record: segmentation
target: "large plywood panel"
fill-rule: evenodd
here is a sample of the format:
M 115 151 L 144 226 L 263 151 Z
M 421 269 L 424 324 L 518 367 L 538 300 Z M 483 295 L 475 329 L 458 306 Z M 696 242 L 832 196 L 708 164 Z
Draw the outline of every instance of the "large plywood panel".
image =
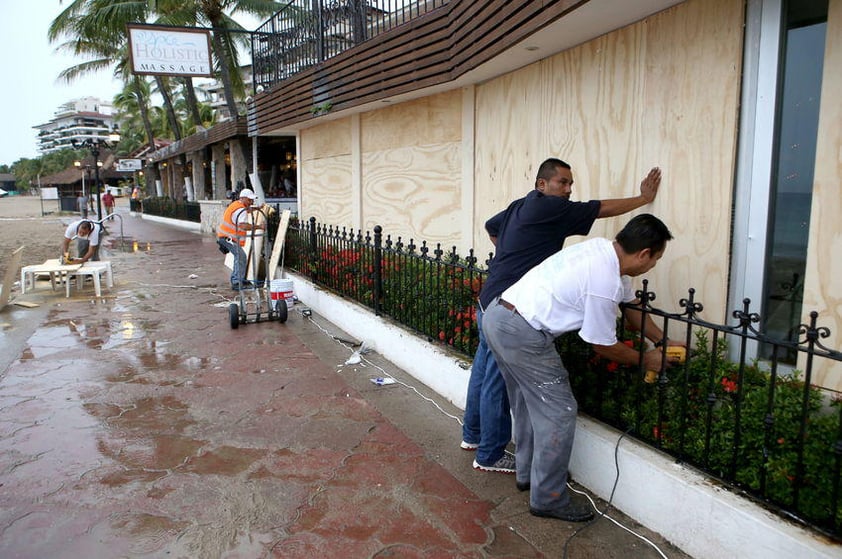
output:
M 418 244 L 422 239 L 433 245 L 439 241 L 449 248 L 455 239 L 459 238 L 462 225 L 459 221 L 461 206 L 461 141 L 435 145 L 398 147 L 386 150 L 366 152 L 363 156 L 364 183 L 363 190 L 363 228 L 370 229 L 379 224 L 395 241 L 399 235 L 406 242 L 413 238 Z M 460 253 L 470 247 L 457 247 Z
M 645 79 L 644 67 L 646 56 L 645 31 L 641 25 L 635 25 L 590 42 L 576 49 L 545 61 L 548 79 L 543 88 L 546 104 L 555 124 L 547 135 L 550 151 L 564 155 L 564 159 L 574 167 L 574 194 L 577 199 L 603 199 L 635 194 L 634 184 L 643 171 L 639 162 L 641 147 L 639 131 L 644 125 L 643 83 Z M 655 166 L 655 162 L 650 162 L 647 168 Z
M 462 94 L 461 89 L 451 91 L 365 113 L 361 120 L 362 127 L 361 140 L 363 152 L 378 152 L 401 146 L 435 145 L 456 142 L 461 139 L 461 116 Z
M 555 125 L 554 116 L 544 109 L 541 84 L 545 82 L 545 66 L 536 63 L 476 88 L 475 161 L 475 229 L 473 236 L 476 253 L 486 255 L 493 247 L 484 228 L 485 220 L 503 209 L 513 200 L 523 196 L 533 189 L 538 166 L 546 157 L 562 155 L 550 152 L 545 140 L 547 127 Z
M 345 118 L 308 128 L 300 134 L 301 149 L 301 157 L 303 161 L 340 155 L 348 155 L 351 151 L 351 118 Z
M 690 287 L 696 288 L 696 300 L 704 304 L 703 318 L 716 322 L 729 321 L 731 314 L 727 299 L 731 227 L 733 180 L 736 156 L 744 10 L 743 2 L 736 0 L 695 0 L 650 18 L 646 23 L 647 51 L 644 88 L 645 118 L 640 134 L 641 153 L 665 168 L 665 190 L 656 202 L 654 212 L 664 217 L 676 238 L 669 247 L 668 265 L 656 277 L 659 284 L 668 283 L 669 300 L 674 306 Z M 656 133 L 657 142 L 650 140 L 651 133 Z
M 819 325 L 829 328 L 831 336 L 821 341 L 826 347 L 842 352 L 842 244 L 842 195 L 839 190 L 842 179 L 842 107 L 838 93 L 842 88 L 842 74 L 838 70 L 842 64 L 842 0 L 831 0 L 829 8 L 817 150 L 804 296 L 802 311 L 802 323 L 809 324 L 809 311 L 819 312 Z M 838 390 L 842 390 L 842 366 L 818 363 L 812 382 Z
M 344 155 L 310 160 L 303 163 L 301 171 L 301 179 L 303 187 L 301 201 L 301 219 L 308 219 L 314 216 L 319 223 L 338 226 L 353 226 L 354 222 L 351 212 L 352 204 L 351 173 L 351 165 L 350 156 Z
M 348 226 L 354 223 L 351 211 L 354 193 L 351 170 L 351 118 L 345 118 L 323 124 L 301 131 L 299 139 L 300 143 L 300 167 L 301 219 L 315 217 L 319 223 Z
M 360 120 L 362 223 L 366 230 L 378 225 L 395 240 L 399 236 L 405 240 L 452 243 L 461 237 L 460 213 L 462 209 L 462 91 L 459 89 L 365 113 Z
M 705 302 L 705 318 L 716 321 L 725 320 L 730 233 L 731 193 L 736 141 L 742 39 L 743 5 L 739 0 L 690 0 L 662 13 L 478 87 L 476 189 L 487 188 L 489 204 L 477 201 L 477 241 L 486 237 L 481 229 L 484 220 L 533 187 L 534 170 L 546 156 L 561 157 L 573 166 L 575 183 L 572 197 L 582 200 L 625 197 L 638 193 L 640 180 L 653 165 L 663 168 L 664 179 L 658 200 L 635 213 L 647 211 L 662 217 L 676 236 L 660 265 L 647 276 L 657 293 L 659 306 L 674 311 L 691 286 Z M 591 234 L 612 237 L 629 218 L 625 216 L 597 222 Z M 500 144 L 491 132 L 496 129 L 507 135 Z M 512 189 L 512 182 L 521 182 L 520 188 Z

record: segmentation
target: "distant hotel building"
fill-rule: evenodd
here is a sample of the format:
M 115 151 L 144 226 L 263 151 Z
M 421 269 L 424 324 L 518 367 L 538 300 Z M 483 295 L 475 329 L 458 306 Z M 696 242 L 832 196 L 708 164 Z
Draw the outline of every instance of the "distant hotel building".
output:
M 55 113 L 54 118 L 47 123 L 32 127 L 39 130 L 38 141 L 38 148 L 41 153 L 45 154 L 72 147 L 72 140 L 80 141 L 100 137 L 107 138 L 114 123 L 113 105 L 94 97 L 85 97 L 62 104 Z
M 227 105 L 227 100 L 224 93 L 224 87 L 221 81 L 217 80 L 212 80 L 207 83 L 199 84 L 196 88 L 206 91 L 209 98 L 209 103 L 216 114 L 216 122 L 231 121 L 231 115 Z M 252 96 L 251 91 L 253 87 L 253 77 L 252 66 L 249 64 L 239 67 L 240 74 L 245 87 L 245 96 Z M 244 114 L 247 108 L 244 99 L 237 102 L 240 114 Z

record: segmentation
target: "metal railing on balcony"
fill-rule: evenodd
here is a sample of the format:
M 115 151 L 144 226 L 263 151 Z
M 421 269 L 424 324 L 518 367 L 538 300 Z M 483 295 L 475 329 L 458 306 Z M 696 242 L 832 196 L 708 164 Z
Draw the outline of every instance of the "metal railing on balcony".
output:
M 664 336 L 684 341 L 688 350 L 684 364 L 659 373 L 656 383 L 647 383 L 642 359 L 644 332 L 633 335 L 618 327 L 622 338 L 641 351 L 640 366 L 630 367 L 602 360 L 572 331 L 556 341 L 582 412 L 624 431 L 721 481 L 726 486 L 789 518 L 842 542 L 842 402 L 840 394 L 813 384 L 817 364 L 832 365 L 834 375 L 842 366 L 842 354 L 821 344 L 831 333 L 818 325 L 818 314 L 810 314 L 810 324 L 802 325 L 797 341 L 772 340 L 753 326 L 761 323 L 758 314 L 750 312 L 748 299 L 734 315 L 736 325 L 714 324 L 699 318 L 703 306 L 694 300 L 694 289 L 679 304 L 683 313 L 668 313 L 650 305 L 655 297 L 644 280 L 639 306 L 630 306 L 663 321 Z M 319 285 L 353 301 L 471 359 L 477 344 L 474 304 L 487 272 L 479 267 L 472 251 L 463 259 L 455 251 L 383 237 L 379 225 L 372 234 L 320 225 L 312 218 L 307 222 L 292 222 L 286 236 L 285 266 Z M 748 357 L 759 344 L 771 346 L 773 357 L 798 352 L 804 371 L 793 371 L 776 358 L 762 362 Z
M 268 87 L 383 33 L 406 23 L 417 17 L 446 4 L 448 0 L 422 0 L 418 1 L 400 0 L 291 0 L 285 7 L 256 29 L 252 36 L 252 57 L 254 77 L 254 87 Z

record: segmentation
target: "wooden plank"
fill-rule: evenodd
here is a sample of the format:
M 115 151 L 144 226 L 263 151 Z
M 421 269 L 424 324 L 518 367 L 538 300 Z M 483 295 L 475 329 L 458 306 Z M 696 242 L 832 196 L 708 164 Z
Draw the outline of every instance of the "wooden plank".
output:
M 24 246 L 22 246 L 12 252 L 6 267 L 2 283 L 0 285 L 0 311 L 6 306 L 10 300 L 11 289 L 19 272 L 22 253 Z
M 270 258 L 269 267 L 267 271 L 267 281 L 270 281 L 275 278 L 275 273 L 280 259 L 281 251 L 283 247 L 286 233 L 289 223 L 291 213 L 290 210 L 283 210 L 275 240 L 274 241 L 272 253 Z

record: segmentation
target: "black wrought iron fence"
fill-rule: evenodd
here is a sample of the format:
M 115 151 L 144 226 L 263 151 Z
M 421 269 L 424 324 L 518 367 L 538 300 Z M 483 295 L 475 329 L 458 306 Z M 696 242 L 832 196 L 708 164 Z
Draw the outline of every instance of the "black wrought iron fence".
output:
M 704 321 L 698 315 L 704 307 L 694 300 L 694 289 L 680 303 L 683 313 L 668 313 L 650 306 L 655 297 L 644 280 L 640 306 L 631 306 L 663 321 L 663 330 L 668 338 L 683 340 L 689 349 L 684 363 L 667 371 L 660 371 L 656 382 L 648 385 L 641 367 L 625 367 L 599 358 L 572 332 L 557 341 L 564 362 L 571 372 L 571 381 L 581 411 L 623 430 L 631 428 L 633 436 L 711 475 L 788 518 L 794 518 L 834 538 L 842 540 L 842 511 L 840 507 L 840 486 L 842 466 L 842 407 L 839 393 L 814 384 L 817 365 L 830 366 L 837 377 L 842 369 L 842 353 L 826 348 L 820 340 L 829 336 L 829 329 L 817 325 L 818 313 L 810 314 L 810 324 L 801 325 L 797 341 L 785 341 L 769 338 L 755 328 L 761 316 L 750 311 L 750 300 L 743 301 L 743 308 L 734 312 L 735 325 L 720 325 Z M 797 371 L 777 361 L 791 351 L 801 355 L 802 369 Z M 761 362 L 750 357 L 761 344 L 771 346 L 772 360 Z M 642 349 L 643 334 L 622 330 L 627 344 Z
M 268 87 L 314 65 L 320 63 L 376 36 L 446 4 L 449 0 L 423 0 L 419 1 L 389 0 L 370 1 L 362 0 L 292 0 L 253 33 L 252 44 L 254 78 L 254 85 Z
M 812 312 L 810 324 L 802 325 L 797 341 L 775 340 L 756 330 L 761 317 L 750 310 L 748 299 L 733 315 L 736 325 L 709 323 L 698 316 L 704 310 L 693 289 L 679 303 L 683 313 L 669 313 L 651 306 L 655 296 L 644 279 L 638 309 L 660 321 L 666 337 L 685 341 L 688 357 L 682 365 L 658 373 L 656 382 L 647 384 L 642 366 L 628 367 L 599 358 L 575 331 L 558 338 L 557 345 L 570 377 L 581 411 L 616 427 L 698 469 L 787 518 L 793 519 L 842 542 L 842 511 L 840 507 L 842 480 L 842 400 L 839 393 L 814 384 L 817 367 L 837 377 L 842 369 L 842 354 L 821 344 L 831 334 L 827 328 L 818 326 L 818 315 Z M 307 223 L 292 222 L 286 238 L 285 266 L 323 286 L 470 358 L 476 349 L 475 301 L 486 275 L 471 250 L 466 258 L 426 245 L 383 237 L 378 225 L 372 234 L 319 224 L 312 217 Z M 620 338 L 643 354 L 645 332 L 631 333 L 619 325 Z M 801 356 L 802 370 L 794 370 L 778 360 L 795 352 Z M 758 361 L 750 355 L 774 355 L 771 361 Z
M 141 206 L 144 214 L 152 215 L 194 222 L 201 222 L 201 211 L 200 204 L 196 202 L 179 201 L 169 197 L 151 197 L 142 199 Z
M 285 266 L 340 295 L 350 298 L 372 309 L 377 315 L 386 316 L 432 340 L 437 341 L 471 358 L 478 343 L 475 315 L 476 299 L 486 274 L 485 270 L 477 267 L 477 260 L 472 251 L 464 258 L 457 254 L 455 247 L 446 253 L 439 244 L 433 249 L 424 242 L 416 246 L 412 240 L 405 244 L 400 237 L 394 242 L 388 234 L 384 240 L 380 226 L 375 226 L 373 234 L 316 224 L 315 218 L 307 222 L 293 222 L 286 236 Z

